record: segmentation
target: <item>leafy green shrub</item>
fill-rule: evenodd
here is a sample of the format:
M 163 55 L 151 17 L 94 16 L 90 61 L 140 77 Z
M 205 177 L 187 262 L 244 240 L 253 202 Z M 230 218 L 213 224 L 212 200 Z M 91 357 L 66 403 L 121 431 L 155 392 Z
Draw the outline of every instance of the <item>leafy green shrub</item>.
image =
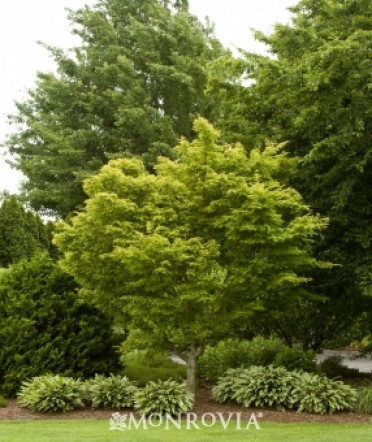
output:
M 293 348 L 284 348 L 281 352 L 277 354 L 273 363 L 274 366 L 281 366 L 285 367 L 288 371 L 295 370 L 300 370 L 308 372 L 317 372 L 317 366 L 315 360 L 315 354 L 312 350 L 305 351 L 301 349 Z
M 360 376 L 360 373 L 358 369 L 350 368 L 346 366 L 342 365 L 342 356 L 330 356 L 319 364 L 319 371 L 326 376 L 331 379 L 338 378 L 355 378 Z
M 115 376 L 106 377 L 101 375 L 96 375 L 95 378 L 86 382 L 86 397 L 93 408 L 97 408 L 102 407 L 108 409 L 119 409 L 133 406 L 134 402 L 134 396 L 137 391 L 137 389 L 127 377 Z
M 208 346 L 199 360 L 199 371 L 200 377 L 206 380 L 214 381 L 223 375 L 229 368 L 248 367 L 254 365 L 268 365 L 273 363 L 277 355 L 287 347 L 277 338 L 264 338 L 259 336 L 250 341 L 234 339 L 228 339 L 220 342 L 214 347 Z
M 70 377 L 65 377 L 58 375 L 48 375 L 37 377 L 24 382 L 18 394 L 19 403 L 23 406 L 37 412 L 60 411 L 66 412 L 83 406 L 84 387 L 81 382 Z
M 245 377 L 247 373 L 248 369 L 240 368 L 233 369 L 228 369 L 224 375 L 225 376 L 220 377 L 217 384 L 213 386 L 212 390 L 212 394 L 215 400 L 221 403 L 229 402 L 233 401 L 233 396 L 236 390 L 239 379 Z
M 172 361 L 167 355 L 157 352 L 141 350 L 136 350 L 125 354 L 122 358 L 122 362 L 125 367 L 124 370 L 124 374 L 131 380 L 141 387 L 145 386 L 148 382 L 160 380 L 164 381 L 170 379 L 180 382 L 184 381 L 186 374 L 186 366 L 178 364 Z
M 0 407 L 5 407 L 6 405 L 6 401 L 4 397 L 0 395 Z
M 245 407 L 253 406 L 260 407 L 273 407 L 280 410 L 287 408 L 296 408 L 300 411 L 319 413 L 333 412 L 352 408 L 356 400 L 356 391 L 349 386 L 339 381 L 332 381 L 326 377 L 304 372 L 288 371 L 283 367 L 263 366 L 253 366 L 247 369 L 241 369 L 229 370 L 224 377 L 220 378 L 217 384 L 212 390 L 214 398 L 220 402 L 233 401 Z
M 355 411 L 361 414 L 371 415 L 372 413 L 372 387 L 363 387 L 365 388 L 361 388 L 358 392 L 357 399 L 355 406 Z
M 15 395 L 23 381 L 48 373 L 52 373 L 79 378 L 93 376 L 97 373 L 108 374 L 120 368 L 118 356 L 114 348 L 116 342 L 113 337 L 111 322 L 94 308 L 86 305 L 77 297 L 77 284 L 46 256 L 38 256 L 27 262 L 23 261 L 2 272 L 0 278 L 0 378 L 1 393 L 7 396 Z
M 224 374 L 229 368 L 235 368 L 248 365 L 250 360 L 249 345 L 249 341 L 241 341 L 237 339 L 228 339 L 218 343 L 216 346 L 207 346 L 199 360 L 199 374 L 200 378 L 211 381 L 215 380 Z
M 168 380 L 166 381 L 151 382 L 143 389 L 138 391 L 135 397 L 135 408 L 142 414 L 148 415 L 157 413 L 164 415 L 166 414 L 175 415 L 186 412 L 192 409 L 194 399 L 191 393 L 187 392 L 185 386 L 172 380 Z
M 135 382 L 140 387 L 146 386 L 149 382 L 154 381 L 164 381 L 170 379 L 180 382 L 184 381 L 185 377 L 186 368 L 182 366 L 179 366 L 171 369 L 162 367 L 154 368 L 138 365 L 132 365 L 125 368 L 124 373 L 129 379 Z
M 299 382 L 301 375 L 296 372 L 288 372 L 284 367 L 262 366 L 253 366 L 235 374 L 235 385 L 230 373 L 230 385 L 223 377 L 220 381 L 217 387 L 213 389 L 213 394 L 216 399 L 219 398 L 225 399 L 230 392 L 232 400 L 244 407 L 248 407 L 252 406 L 259 407 L 271 407 L 280 410 L 287 408 L 292 408 L 294 404 L 292 400 L 292 391 Z M 224 395 L 221 390 L 225 390 Z
M 301 373 L 301 381 L 292 392 L 293 401 L 300 411 L 323 414 L 328 412 L 330 413 L 352 408 L 355 403 L 357 396 L 356 391 L 349 386 L 344 384 L 340 381 L 331 380 L 326 377 L 307 373 Z
M 301 376 L 298 372 L 288 371 L 283 367 L 274 367 L 272 365 L 265 367 L 251 367 L 247 380 L 240 379 L 236 390 L 233 397 L 238 404 L 242 404 L 245 408 L 252 405 L 256 407 L 267 407 L 274 408 L 278 410 L 283 410 L 287 408 L 293 408 L 294 402 L 292 399 L 292 392 L 295 387 L 300 381 Z
M 288 347 L 284 344 L 277 338 L 266 338 L 259 336 L 253 339 L 250 343 L 251 353 L 251 365 L 262 366 L 267 366 L 272 364 L 277 356 Z

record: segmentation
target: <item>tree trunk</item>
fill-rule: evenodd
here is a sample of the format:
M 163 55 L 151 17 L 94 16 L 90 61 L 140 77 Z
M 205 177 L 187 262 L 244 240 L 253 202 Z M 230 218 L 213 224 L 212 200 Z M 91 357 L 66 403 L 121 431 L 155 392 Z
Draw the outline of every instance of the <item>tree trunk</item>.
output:
M 201 353 L 201 348 L 198 348 L 193 345 L 191 345 L 188 350 L 187 355 L 187 372 L 186 387 L 188 391 L 195 395 L 197 387 L 197 372 L 198 360 Z

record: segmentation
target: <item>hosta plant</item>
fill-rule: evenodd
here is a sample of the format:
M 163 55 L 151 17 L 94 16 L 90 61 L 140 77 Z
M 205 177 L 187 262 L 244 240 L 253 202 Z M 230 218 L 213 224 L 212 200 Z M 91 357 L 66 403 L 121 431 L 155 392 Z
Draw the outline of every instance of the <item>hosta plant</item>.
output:
M 293 400 L 300 411 L 324 414 L 343 410 L 350 409 L 355 405 L 357 398 L 357 394 L 356 390 L 340 381 L 331 380 L 326 377 L 307 373 L 301 374 L 301 381 L 292 392 Z
M 28 408 L 33 411 L 39 412 L 58 411 L 66 412 L 83 406 L 83 383 L 73 378 L 50 374 L 38 377 L 35 377 L 29 381 L 23 382 L 18 396 L 18 400 L 21 405 Z
M 214 398 L 220 402 L 233 401 L 245 407 L 255 406 L 256 407 L 271 407 L 280 410 L 287 408 L 292 408 L 294 405 L 291 394 L 293 389 L 298 384 L 301 375 L 296 372 L 288 372 L 284 367 L 262 366 L 253 366 L 247 369 L 237 369 L 227 371 L 225 376 L 221 378 L 216 386 L 212 390 Z
M 138 412 L 145 415 L 156 414 L 167 415 L 165 414 L 174 415 L 184 413 L 192 409 L 194 399 L 192 394 L 186 391 L 184 384 L 180 384 L 172 380 L 165 381 L 149 382 L 145 388 L 137 392 L 135 398 L 135 407 Z
M 220 378 L 218 383 L 212 390 L 214 398 L 220 402 L 233 401 L 245 407 L 268 407 L 283 410 L 287 408 L 296 408 L 300 411 L 319 413 L 333 412 L 352 408 L 356 401 L 357 394 L 355 390 L 339 381 L 333 381 L 325 377 L 304 372 L 288 371 L 283 367 L 264 366 L 254 366 L 247 369 L 233 370 L 227 371 L 224 377 Z
M 228 369 L 224 376 L 220 377 L 217 384 L 212 388 L 212 394 L 215 400 L 222 403 L 233 401 L 233 394 L 235 393 L 237 384 L 240 377 L 244 378 L 248 370 L 243 368 L 236 368 L 234 369 Z
M 292 390 L 299 384 L 301 376 L 299 373 L 287 371 L 284 367 L 262 366 L 253 366 L 246 370 L 244 374 L 237 379 L 235 390 L 231 398 L 244 407 L 267 407 L 274 408 L 278 410 L 283 410 L 287 408 L 293 408 L 294 404 L 292 397 Z
M 138 389 L 126 376 L 114 376 L 106 377 L 102 375 L 96 375 L 96 377 L 86 383 L 86 396 L 88 400 L 93 408 L 119 409 L 121 408 L 132 407 L 134 403 L 134 396 Z

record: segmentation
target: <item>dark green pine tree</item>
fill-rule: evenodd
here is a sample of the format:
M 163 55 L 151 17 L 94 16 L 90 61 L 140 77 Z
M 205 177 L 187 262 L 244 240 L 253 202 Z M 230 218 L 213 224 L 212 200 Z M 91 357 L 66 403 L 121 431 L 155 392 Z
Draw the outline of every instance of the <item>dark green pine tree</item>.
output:
M 52 250 L 51 241 L 51 236 L 47 228 L 43 223 L 39 216 L 30 211 L 25 210 L 22 204 L 14 194 L 4 199 L 0 207 L 0 267 L 6 267 L 23 259 L 32 257 L 35 254 L 43 250 L 48 251 Z

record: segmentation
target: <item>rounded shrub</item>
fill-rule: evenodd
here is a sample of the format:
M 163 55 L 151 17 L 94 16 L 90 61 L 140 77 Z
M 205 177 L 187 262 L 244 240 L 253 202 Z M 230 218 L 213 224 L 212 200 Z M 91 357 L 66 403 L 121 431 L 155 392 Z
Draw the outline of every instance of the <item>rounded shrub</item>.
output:
M 228 339 L 220 342 L 215 346 L 208 346 L 199 360 L 199 371 L 200 377 L 206 380 L 213 381 L 224 375 L 225 371 L 231 368 L 245 367 L 246 368 L 253 365 L 269 365 L 273 363 L 278 354 L 287 348 L 278 338 L 266 338 L 258 336 L 251 340 Z
M 48 375 L 36 377 L 28 381 L 23 382 L 18 396 L 18 400 L 21 405 L 33 411 L 39 412 L 58 411 L 66 412 L 83 406 L 84 388 L 82 382 L 69 377 L 65 377 L 57 375 Z
M 172 380 L 165 381 L 149 382 L 145 388 L 137 392 L 135 398 L 135 408 L 139 413 L 147 415 L 153 414 L 170 415 L 177 415 L 192 410 L 194 399 L 192 394 L 186 391 L 185 385 Z
M 289 372 L 284 367 L 262 366 L 253 366 L 247 369 L 230 370 L 219 381 L 212 391 L 214 398 L 220 402 L 233 401 L 245 407 L 268 407 L 280 410 L 293 407 L 292 392 L 295 386 L 299 384 L 301 375 L 296 372 Z
M 339 381 L 333 381 L 325 377 L 305 372 L 287 371 L 284 367 L 262 366 L 253 366 L 247 369 L 235 370 L 229 370 L 223 378 L 222 376 L 212 390 L 214 398 L 220 402 L 233 401 L 245 407 L 268 407 L 283 410 L 287 408 L 296 408 L 300 411 L 320 413 L 339 411 L 352 408 L 356 401 L 356 391 L 349 386 Z
M 108 374 L 119 369 L 119 357 L 114 347 L 117 342 L 114 338 L 110 321 L 96 309 L 83 303 L 77 293 L 78 287 L 71 277 L 65 273 L 47 256 L 38 256 L 29 261 L 23 261 L 3 271 L 0 276 L 0 392 L 6 396 L 15 396 L 23 381 L 36 376 L 52 373 L 79 378 L 87 378 L 98 374 Z
M 280 339 L 274 337 L 268 338 L 258 336 L 250 341 L 251 361 L 251 365 L 262 366 L 267 366 L 272 364 L 277 356 L 279 354 L 288 348 Z
M 232 397 L 236 403 L 240 404 L 244 407 L 267 407 L 274 408 L 278 410 L 283 410 L 287 408 L 293 408 L 294 403 L 292 399 L 292 392 L 295 387 L 300 382 L 300 374 L 296 372 L 289 372 L 284 367 L 262 366 L 253 366 L 237 379 L 236 387 Z
M 281 352 L 277 354 L 273 363 L 274 366 L 282 366 L 290 371 L 298 370 L 317 373 L 317 366 L 315 360 L 315 353 L 310 350 L 305 351 L 301 349 L 295 348 L 284 348 Z
M 247 372 L 247 369 L 241 368 L 236 368 L 234 369 L 228 369 L 224 376 L 220 377 L 217 384 L 213 386 L 212 390 L 212 394 L 215 400 L 221 403 L 229 402 L 234 401 L 233 396 L 236 390 L 239 378 L 244 378 Z
M 298 409 L 300 411 L 323 414 L 350 409 L 355 405 L 357 398 L 357 392 L 351 387 L 339 381 L 331 380 L 326 377 L 302 372 L 300 382 L 292 392 L 293 401 Z
M 135 394 L 138 390 L 128 378 L 124 376 L 114 376 L 106 377 L 102 375 L 96 375 L 96 377 L 86 382 L 86 398 L 93 408 L 117 409 L 131 407 L 134 405 L 134 400 Z

